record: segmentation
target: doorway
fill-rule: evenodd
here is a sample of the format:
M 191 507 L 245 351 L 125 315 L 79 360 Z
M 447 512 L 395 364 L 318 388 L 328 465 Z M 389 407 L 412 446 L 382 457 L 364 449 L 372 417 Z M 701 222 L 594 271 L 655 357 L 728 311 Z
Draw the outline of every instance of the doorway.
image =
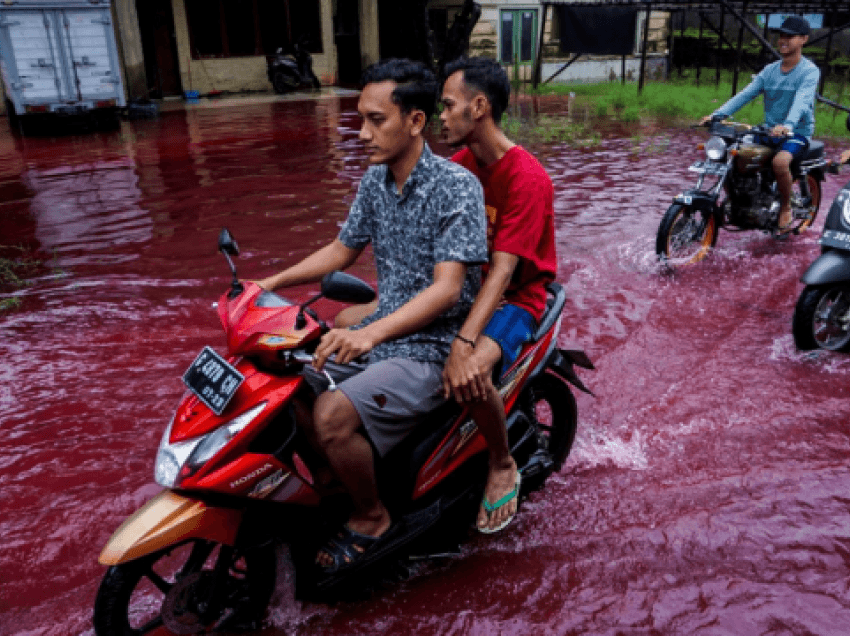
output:
M 142 42 L 149 97 L 158 99 L 182 94 L 182 85 L 179 69 L 175 29 L 171 4 L 173 0 L 136 0 L 136 6 Z
M 336 13 L 334 17 L 334 34 L 337 53 L 338 78 L 337 83 L 342 86 L 359 86 L 361 73 L 361 60 L 358 0 L 336 0 Z

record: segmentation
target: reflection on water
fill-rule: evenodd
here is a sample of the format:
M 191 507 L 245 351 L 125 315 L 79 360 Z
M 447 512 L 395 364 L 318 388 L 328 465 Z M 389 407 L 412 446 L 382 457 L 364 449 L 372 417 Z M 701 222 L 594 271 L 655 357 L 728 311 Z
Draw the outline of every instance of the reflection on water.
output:
M 671 198 L 694 181 L 687 170 L 700 134 L 663 129 L 640 137 L 607 132 L 596 146 L 532 146 L 555 182 L 559 275 L 570 297 L 559 343 L 584 348 L 598 366 L 586 379 L 598 397 L 579 396 L 580 426 L 573 455 L 544 491 L 533 496 L 512 528 L 496 538 L 473 537 L 456 560 L 421 567 L 415 576 L 364 603 L 329 607 L 291 602 L 291 574 L 284 563 L 268 634 L 391 634 L 844 634 L 850 624 L 847 585 L 850 545 L 846 463 L 850 442 L 850 359 L 840 354 L 795 352 L 789 323 L 803 270 L 817 254 L 816 231 L 781 243 L 759 233 L 721 234 L 715 254 L 697 267 L 671 274 L 658 267 L 653 252 L 656 227 Z M 365 167 L 352 100 L 333 100 L 250 103 L 228 108 L 165 113 L 158 120 L 123 123 L 120 131 L 59 139 L 13 139 L 0 124 L 0 243 L 26 245 L 52 264 L 54 271 L 20 293 L 22 308 L 0 317 L 0 532 L 0 572 L 8 573 L 0 587 L 0 633 L 78 634 L 89 631 L 93 597 L 103 570 L 95 561 L 100 548 L 122 519 L 157 492 L 151 470 L 161 431 L 182 391 L 180 373 L 203 345 L 224 343 L 211 303 L 229 282 L 228 268 L 214 249 L 219 228 L 229 226 L 244 250 L 237 263 L 243 277 L 265 276 L 335 237 Z M 372 264 L 358 264 L 354 272 L 373 279 Z M 824 212 L 839 184 L 825 185 Z

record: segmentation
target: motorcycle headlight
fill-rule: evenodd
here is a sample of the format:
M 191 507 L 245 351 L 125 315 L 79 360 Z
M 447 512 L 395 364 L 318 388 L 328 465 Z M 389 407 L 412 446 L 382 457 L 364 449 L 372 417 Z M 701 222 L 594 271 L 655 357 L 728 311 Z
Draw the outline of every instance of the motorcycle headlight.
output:
M 723 139 L 715 136 L 710 138 L 709 140 L 705 145 L 706 156 L 713 161 L 720 161 L 724 159 L 726 155 L 727 147 Z
M 175 488 L 181 480 L 194 473 L 201 466 L 212 457 L 261 413 L 267 402 L 263 402 L 229 422 L 204 436 L 182 442 L 170 443 L 171 424 L 167 428 L 162 439 L 155 463 L 155 481 L 160 485 L 167 488 Z
M 202 438 L 200 442 L 188 458 L 186 462 L 191 474 L 216 454 L 234 437 L 240 432 L 264 409 L 267 402 L 263 402 L 239 416 L 226 425 L 219 428 Z

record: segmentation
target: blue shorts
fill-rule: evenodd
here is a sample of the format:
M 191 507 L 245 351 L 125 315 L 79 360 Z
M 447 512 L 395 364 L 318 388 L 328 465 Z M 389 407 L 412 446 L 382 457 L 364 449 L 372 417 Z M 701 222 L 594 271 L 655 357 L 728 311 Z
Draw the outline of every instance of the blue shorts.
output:
M 759 135 L 757 141 L 774 149 L 778 152 L 785 151 L 791 154 L 794 159 L 799 159 L 805 154 L 809 146 L 809 140 L 804 136 L 796 133 L 790 136 L 773 136 L 765 134 Z
M 503 304 L 498 308 L 482 333 L 496 342 L 502 350 L 501 364 L 497 374 L 499 379 L 514 364 L 524 344 L 531 340 L 537 327 L 535 318 L 526 310 L 518 306 L 510 304 Z

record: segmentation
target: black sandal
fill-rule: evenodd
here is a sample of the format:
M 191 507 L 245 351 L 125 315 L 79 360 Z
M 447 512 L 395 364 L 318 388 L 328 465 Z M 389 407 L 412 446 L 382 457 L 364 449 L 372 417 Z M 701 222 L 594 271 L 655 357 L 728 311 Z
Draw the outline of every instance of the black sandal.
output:
M 336 573 L 341 569 L 354 563 L 368 552 L 371 547 L 381 539 L 383 535 L 378 537 L 358 533 L 350 529 L 348 525 L 344 525 L 338 534 L 330 539 L 320 551 L 331 557 L 333 564 L 326 566 L 317 564 L 322 571 L 329 574 Z

